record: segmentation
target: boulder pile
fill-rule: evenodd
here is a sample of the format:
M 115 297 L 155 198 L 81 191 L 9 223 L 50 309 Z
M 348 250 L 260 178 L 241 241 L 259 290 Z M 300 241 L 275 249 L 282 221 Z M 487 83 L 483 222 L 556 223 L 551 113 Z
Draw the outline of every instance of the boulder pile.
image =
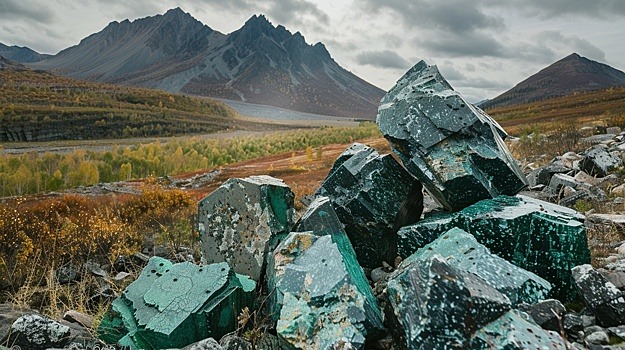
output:
M 339 157 L 300 218 L 294 210 L 294 193 L 281 180 L 266 176 L 230 180 L 199 203 L 198 216 L 204 264 L 174 263 L 160 258 L 151 258 L 137 280 L 125 289 L 100 324 L 100 338 L 106 342 L 133 349 L 581 349 L 616 349 L 625 339 L 625 261 L 614 257 L 604 269 L 593 269 L 587 239 L 587 224 L 619 218 L 583 215 L 570 208 L 580 199 L 607 196 L 612 171 L 621 163 L 622 135 L 613 135 L 612 142 L 593 147 L 583 155 L 566 155 L 530 172 L 527 179 L 503 141 L 507 135 L 497 123 L 454 91 L 436 68 L 421 61 L 408 71 L 381 101 L 377 122 L 395 155 L 383 155 L 363 144 L 350 145 Z M 435 209 L 428 205 L 433 199 L 441 205 Z M 24 321 L 12 324 L 16 331 Z

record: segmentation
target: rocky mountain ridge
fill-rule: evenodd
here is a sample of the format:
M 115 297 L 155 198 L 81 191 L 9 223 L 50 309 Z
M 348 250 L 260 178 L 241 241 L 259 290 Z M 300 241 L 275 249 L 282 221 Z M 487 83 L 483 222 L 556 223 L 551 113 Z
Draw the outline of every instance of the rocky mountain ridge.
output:
M 103 30 L 84 39 L 77 45 L 64 50 L 50 58 L 31 65 L 36 68 L 55 71 L 69 77 L 112 83 L 162 89 L 168 91 L 245 101 L 311 113 L 373 119 L 383 91 L 342 68 L 331 56 L 323 44 L 308 45 L 300 32 L 292 33 L 283 26 L 273 26 L 264 15 L 254 15 L 238 30 L 226 35 L 211 29 L 177 7 L 164 14 L 132 21 L 112 22 Z
M 21 63 L 30 63 L 35 62 L 51 57 L 51 55 L 39 53 L 27 47 L 12 46 L 8 46 L 0 43 L 0 55 L 6 59 L 16 62 Z
M 582 92 L 602 89 L 619 86 L 625 86 L 625 73 L 608 65 L 583 57 L 575 52 L 545 68 L 519 83 L 515 87 L 492 99 L 481 104 L 481 108 L 490 108 L 527 103 L 554 97 L 570 95 L 576 92 Z

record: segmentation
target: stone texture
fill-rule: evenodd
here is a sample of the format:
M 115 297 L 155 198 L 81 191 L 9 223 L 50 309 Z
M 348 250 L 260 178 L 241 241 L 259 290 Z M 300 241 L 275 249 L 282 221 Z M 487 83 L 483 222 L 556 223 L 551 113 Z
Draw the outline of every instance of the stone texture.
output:
M 573 267 L 572 271 L 575 282 L 584 302 L 588 308 L 596 318 L 597 324 L 604 327 L 610 327 L 625 324 L 625 294 L 618 289 L 611 283 L 606 280 L 601 274 L 593 269 L 589 264 Z
M 459 210 L 480 200 L 503 194 L 514 195 L 527 185 L 527 181 L 501 139 L 507 135 L 497 123 L 482 111 L 466 101 L 460 94 L 456 92 L 440 74 L 436 66 L 430 66 L 421 60 L 404 75 L 382 100 L 378 111 L 377 122 L 382 132 L 406 167 L 444 207 L 450 210 Z
M 622 163 L 621 159 L 613 156 L 604 148 L 600 146 L 594 146 L 586 150 L 584 157 L 580 163 L 580 168 L 591 176 L 604 177 L 612 170 L 621 165 Z
M 533 321 L 544 329 L 559 332 L 562 328 L 561 321 L 566 313 L 566 309 L 562 303 L 558 300 L 552 299 L 543 300 L 531 305 L 526 304 L 519 307 L 519 310 L 527 313 L 533 320 Z M 581 325 L 581 319 L 580 321 L 580 327 Z
M 282 294 L 282 305 L 279 309 L 279 318 L 277 324 L 277 333 L 285 348 L 306 349 L 323 349 L 346 348 L 363 349 L 366 341 L 378 338 L 383 331 L 381 313 L 364 278 L 364 274 L 357 264 L 353 252 L 341 249 L 341 244 L 334 241 L 335 235 L 316 236 L 310 233 L 293 233 L 275 249 L 278 256 L 287 256 L 291 261 L 283 266 L 283 272 L 276 281 L 276 291 Z
M 489 285 L 484 280 L 472 273 L 459 270 L 449 265 L 441 255 L 428 256 L 417 253 L 403 261 L 397 271 L 391 276 L 387 286 L 388 298 L 392 307 L 392 314 L 398 327 L 400 348 L 417 349 L 437 349 L 468 348 L 469 335 L 506 313 L 511 306 L 508 298 Z
M 530 272 L 524 270 L 493 254 L 483 245 L 477 242 L 473 236 L 458 228 L 452 228 L 440 237 L 415 253 L 411 259 L 429 259 L 435 255 L 439 255 L 446 259 L 446 263 L 457 269 L 475 274 L 491 286 L 509 298 L 513 306 L 522 303 L 534 303 L 546 298 L 551 286 L 547 281 Z
M 586 229 L 583 223 L 584 216 L 570 209 L 525 196 L 519 195 L 514 197 L 502 196 L 479 202 L 459 212 L 438 214 L 401 229 L 398 233 L 398 254 L 403 257 L 407 257 L 418 249 L 433 241 L 445 232 L 454 227 L 460 228 L 474 236 L 478 242 L 486 246 L 493 253 L 517 266 L 536 274 L 552 284 L 552 289 L 549 295 L 564 302 L 574 300 L 577 296 L 570 270 L 575 266 L 590 262 L 590 252 L 587 244 Z
M 538 168 L 530 172 L 527 177 L 528 182 L 530 189 L 538 185 L 542 185 L 547 186 L 550 182 L 552 177 L 556 174 L 565 173 L 571 170 L 571 168 L 563 164 L 557 163 L 552 163 Z
M 471 340 L 471 349 L 475 350 L 498 349 L 522 349 L 567 350 L 568 348 L 565 342 L 559 334 L 555 332 L 544 330 L 527 318 L 527 316 L 516 310 L 511 310 L 500 318 L 479 330 Z
M 259 280 L 264 267 L 266 256 L 291 229 L 294 218 L 294 195 L 290 188 L 280 180 L 267 176 L 254 176 L 244 179 L 232 178 L 199 202 L 199 215 L 201 246 L 203 257 L 207 263 L 228 262 L 235 272 L 247 275 L 255 280 Z
M 423 206 L 422 186 L 390 155 L 381 155 L 369 147 L 355 143 L 339 156 L 333 167 L 315 195 L 329 197 L 338 217 L 343 224 L 361 265 L 370 268 L 381 266 L 383 261 L 392 262 L 396 256 L 396 232 L 400 225 L 416 222 L 420 218 Z
M 62 347 L 68 343 L 71 332 L 69 327 L 61 324 L 58 322 L 41 315 L 35 314 L 28 314 L 22 316 L 12 323 L 11 330 L 11 334 L 8 343 L 23 349 L 42 350 L 50 348 Z
M 254 299 L 255 282 L 246 276 L 236 275 L 226 262 L 201 266 L 186 262 L 174 264 L 164 258 L 152 257 L 137 279 L 125 289 L 121 297 L 113 302 L 111 310 L 103 319 L 99 328 L 100 337 L 107 343 L 146 349 L 179 348 L 208 337 L 218 338 L 237 328 L 237 317 L 243 307 L 252 307 Z

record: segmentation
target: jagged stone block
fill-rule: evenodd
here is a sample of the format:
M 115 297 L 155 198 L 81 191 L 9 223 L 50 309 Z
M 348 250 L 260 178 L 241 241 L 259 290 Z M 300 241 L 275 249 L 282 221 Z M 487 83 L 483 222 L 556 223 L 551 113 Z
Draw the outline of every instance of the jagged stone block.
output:
M 580 163 L 580 169 L 592 176 L 600 177 L 604 177 L 608 175 L 608 172 L 623 164 L 620 158 L 612 156 L 604 147 L 598 146 L 594 146 L 586 150 L 584 157 Z
M 401 263 L 400 267 L 391 276 L 387 286 L 388 298 L 392 307 L 392 314 L 398 324 L 400 347 L 411 349 L 465 349 L 469 343 L 469 335 L 506 313 L 511 307 L 510 300 L 475 274 L 454 268 L 440 255 L 420 255 L 416 253 Z
M 437 239 L 416 252 L 410 259 L 427 259 L 435 255 L 439 255 L 446 259 L 446 263 L 457 269 L 475 274 L 481 278 L 494 288 L 509 298 L 513 306 L 523 303 L 535 303 L 546 298 L 551 286 L 547 281 L 528 271 L 524 270 L 493 254 L 483 245 L 479 243 L 473 236 L 458 228 L 452 228 Z
M 341 154 L 315 196 L 328 196 L 338 217 L 343 224 L 361 265 L 372 268 L 381 266 L 383 261 L 390 263 L 396 258 L 396 230 L 406 224 L 416 222 L 420 217 L 423 207 L 422 185 L 416 180 L 390 155 L 381 155 L 369 147 L 361 144 L 354 144 Z
M 575 282 L 584 302 L 590 311 L 595 315 L 597 323 L 604 327 L 610 327 L 625 324 L 625 293 L 621 291 L 598 272 L 588 264 L 573 267 L 572 271 Z
M 545 166 L 540 167 L 530 172 L 527 177 L 528 183 L 530 188 L 541 185 L 547 186 L 550 182 L 552 177 L 556 174 L 564 173 L 568 172 L 572 169 L 564 164 L 556 163 L 552 163 Z
M 352 265 L 357 261 L 354 255 L 332 239 L 337 235 L 316 236 L 311 233 L 291 233 L 276 249 L 276 262 L 285 257 L 292 260 L 287 264 L 283 265 L 283 269 L 275 280 L 277 292 L 282 294 L 282 305 L 277 307 L 279 314 L 277 325 L 277 332 L 285 348 L 306 349 L 327 349 L 344 348 L 363 349 L 366 341 L 378 338 L 383 330 L 381 314 L 369 287 L 363 289 L 367 282 L 361 278 L 365 277 L 358 265 Z
M 481 110 L 468 102 L 448 84 L 439 72 L 436 66 L 430 66 L 421 60 L 405 74 L 383 98 L 378 110 L 377 122 L 382 132 L 406 167 L 445 208 L 453 211 L 462 209 L 480 200 L 500 195 L 514 195 L 527 185 L 527 180 L 506 147 L 502 139 L 506 134 L 498 124 Z
M 500 349 L 512 350 L 533 349 L 556 350 L 567 350 L 569 348 L 563 338 L 556 332 L 545 330 L 538 326 L 526 315 L 516 310 L 511 310 L 501 317 L 478 331 L 471 340 L 471 344 L 470 349 L 475 350 Z
M 552 289 L 549 295 L 564 302 L 574 300 L 577 296 L 571 271 L 574 266 L 590 263 L 590 252 L 587 244 L 586 229 L 584 225 L 584 216 L 574 210 L 525 196 L 519 195 L 514 197 L 500 196 L 493 199 L 481 201 L 456 213 L 439 214 L 403 228 L 398 232 L 398 254 L 403 257 L 407 257 L 418 249 L 433 241 L 453 227 L 460 228 L 474 236 L 478 242 L 486 246 L 493 253 L 517 266 L 534 273 L 551 283 Z
M 207 263 L 228 262 L 235 272 L 249 276 L 255 280 L 259 279 L 264 267 L 266 256 L 291 229 L 294 219 L 294 195 L 290 188 L 280 180 L 269 176 L 254 176 L 244 179 L 232 178 L 199 202 L 199 220 L 202 256 Z
M 125 289 L 121 297 L 114 301 L 111 310 L 103 319 L 99 327 L 100 336 L 104 341 L 132 348 L 147 349 L 178 348 L 208 337 L 218 338 L 237 329 L 237 316 L 244 307 L 253 307 L 256 283 L 248 277 L 236 274 L 226 263 L 220 263 L 200 266 L 188 262 L 173 264 L 164 258 L 152 257 L 137 279 Z
M 11 326 L 9 337 L 4 344 L 11 346 L 11 349 L 23 349 L 42 350 L 50 348 L 61 347 L 65 346 L 69 341 L 71 331 L 69 327 L 42 315 L 36 314 L 28 314 L 22 316 L 15 320 Z
M 562 330 L 562 321 L 566 311 L 566 309 L 560 301 L 555 299 L 546 299 L 533 304 L 524 304 L 519 306 L 519 310 L 527 313 L 535 323 L 545 329 L 558 332 Z

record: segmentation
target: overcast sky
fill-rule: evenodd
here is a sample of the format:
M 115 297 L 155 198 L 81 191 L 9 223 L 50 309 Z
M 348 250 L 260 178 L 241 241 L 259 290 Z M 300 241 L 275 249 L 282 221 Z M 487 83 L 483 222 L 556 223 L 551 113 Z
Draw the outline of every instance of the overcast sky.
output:
M 546 66 L 574 52 L 604 63 L 625 71 L 625 0 L 318 0 L 187 0 L 0 0 L 0 42 L 9 45 L 27 46 L 39 52 L 54 54 L 63 49 L 76 44 L 83 38 L 102 29 L 110 22 L 162 14 L 170 8 L 179 7 L 213 29 L 226 33 L 236 30 L 253 14 L 265 14 L 274 25 L 282 24 L 292 32 L 301 31 L 309 44 L 323 42 L 332 56 L 341 66 L 385 90 L 390 89 L 405 71 L 421 59 L 438 66 L 452 85 L 472 102 L 494 97 Z

